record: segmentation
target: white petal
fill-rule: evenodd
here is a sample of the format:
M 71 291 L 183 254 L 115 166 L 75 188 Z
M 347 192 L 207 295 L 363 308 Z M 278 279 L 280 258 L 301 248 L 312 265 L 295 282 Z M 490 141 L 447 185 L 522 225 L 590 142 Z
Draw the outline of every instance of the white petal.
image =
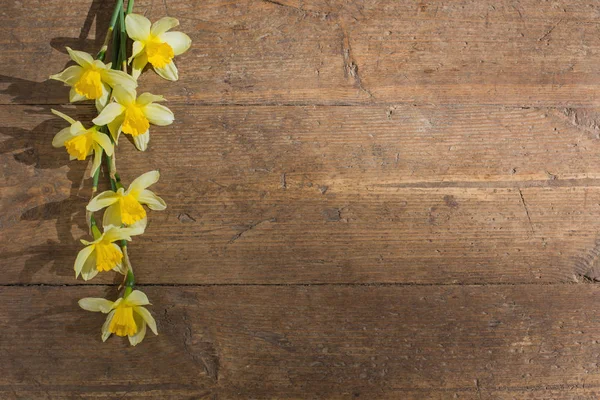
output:
M 84 265 L 94 250 L 96 248 L 92 245 L 93 246 L 87 246 L 80 250 L 76 258 L 74 265 L 74 270 L 76 274 L 76 278 L 78 277 L 82 270 L 84 266 Z
M 110 98 L 110 88 L 107 84 L 103 83 L 102 84 L 102 93 L 100 97 L 95 100 L 95 105 L 98 112 L 101 112 L 108 103 Z
M 158 196 L 153 192 L 145 188 L 138 196 L 137 198 L 140 203 L 145 204 L 152 210 L 156 210 L 158 211 L 163 210 L 167 208 L 167 206 L 164 200 Z
M 78 303 L 81 308 L 88 311 L 97 312 L 108 313 L 111 311 L 113 303 L 112 301 L 102 298 L 84 298 L 80 299 Z
M 138 177 L 131 183 L 127 192 L 136 195 L 140 193 L 145 189 L 159 181 L 160 175 L 159 171 L 155 170 L 143 174 Z
M 154 102 L 158 102 L 165 101 L 167 100 L 162 96 L 160 95 L 156 95 L 146 92 L 138 96 L 136 103 L 141 106 L 144 106 Z
M 84 69 L 78 65 L 74 65 L 76 66 L 71 66 L 67 68 L 59 74 L 51 75 L 50 79 L 61 81 L 68 85 L 73 86 L 79 79 Z
M 54 137 L 52 143 L 53 147 L 57 148 L 60 147 L 64 146 L 64 143 L 68 140 L 76 136 L 71 133 L 70 127 L 67 127 L 58 132 Z
M 151 34 L 154 36 L 158 36 L 179 25 L 179 21 L 175 18 L 169 17 L 163 17 L 155 22 L 151 27 Z
M 134 58 L 132 65 L 132 74 L 133 78 L 138 79 L 138 78 L 141 74 L 145 66 L 147 65 L 148 61 L 147 56 L 145 52 L 143 52 Z
M 94 60 L 92 56 L 90 54 L 80 51 L 72 50 L 71 48 L 67 47 L 66 46 L 67 51 L 69 54 L 72 60 L 74 61 L 82 67 L 89 67 L 93 64 Z
M 124 120 L 124 116 L 122 113 L 122 115 L 116 118 L 111 122 L 107 124 L 107 125 L 115 143 L 116 144 L 118 144 L 118 140 L 121 132 L 121 127 Z
M 127 106 L 132 103 L 135 102 L 137 94 L 134 88 L 120 86 L 119 84 L 113 88 L 113 95 L 116 101 L 123 106 Z
M 113 120 L 125 112 L 125 107 L 118 103 L 113 102 L 107 105 L 100 113 L 97 117 L 91 121 L 96 125 L 101 126 L 106 125 L 113 121 Z
M 102 73 L 102 80 L 112 87 L 121 86 L 129 90 L 134 90 L 137 86 L 137 81 L 131 76 L 122 71 L 116 70 L 107 70 Z
M 132 138 L 137 149 L 141 151 L 145 151 L 147 148 L 150 138 L 149 134 L 149 130 L 142 134 L 138 135 Z
M 104 237 L 103 237 L 105 241 L 114 242 L 118 241 L 123 240 L 131 241 L 131 230 L 128 228 L 122 228 L 118 226 L 112 226 L 109 228 L 105 229 Z
M 145 321 L 141 318 L 135 318 L 135 314 L 134 316 L 134 320 L 138 326 L 138 331 L 133 336 L 129 336 L 128 339 L 131 345 L 135 346 L 141 342 L 142 342 L 146 334 L 146 325 Z
M 101 330 L 102 334 L 102 341 L 104 342 L 110 337 L 111 333 L 109 329 L 110 324 L 114 316 L 115 310 L 112 310 L 108 315 L 104 324 L 103 325 Z
M 76 135 L 74 136 L 86 133 L 87 131 L 81 122 L 77 121 L 71 125 L 69 129 L 70 129 L 71 134 Z
M 148 325 L 152 331 L 155 335 L 158 335 L 157 328 L 155 320 L 147 309 L 143 307 L 136 307 L 135 306 L 134 311 L 141 315 L 144 320 Z
M 76 102 L 86 100 L 88 99 L 83 95 L 78 94 L 73 87 L 71 89 L 69 93 L 69 101 L 72 102 Z
M 142 111 L 148 119 L 150 123 L 160 126 L 165 126 L 170 124 L 174 121 L 174 116 L 170 109 L 160 104 L 151 103 L 142 108 Z
M 72 125 L 72 124 L 76 123 L 76 120 L 63 113 L 58 111 L 54 109 L 51 109 L 51 112 L 55 115 L 60 117 Z
M 132 13 L 127 15 L 125 19 L 126 29 L 128 36 L 134 40 L 141 41 L 145 41 L 150 37 L 151 22 L 145 17 L 141 15 Z
M 112 226 L 120 227 L 122 224 L 121 218 L 121 214 L 119 202 L 115 202 L 115 203 L 109 206 L 105 211 L 103 217 L 103 224 L 104 230 Z
M 128 58 L 128 63 L 129 63 L 143 51 L 145 47 L 144 43 L 140 41 L 134 41 L 132 47 L 132 53 L 129 59 Z
M 184 33 L 180 32 L 168 32 L 160 35 L 159 39 L 165 42 L 170 45 L 173 50 L 175 56 L 182 54 L 190 48 L 191 44 L 191 40 L 189 36 Z
M 92 137 L 94 141 L 100 145 L 104 150 L 108 156 L 112 156 L 114 149 L 113 144 L 109 136 L 104 133 L 99 132 L 95 130 L 92 133 Z
M 96 252 L 93 252 L 90 256 L 85 262 L 81 271 L 81 275 L 84 281 L 87 281 L 93 278 L 97 275 L 99 271 L 97 270 L 96 261 L 97 257 L 96 256 Z
M 142 292 L 138 290 L 133 290 L 132 293 L 123 300 L 125 303 L 134 306 L 141 306 L 150 304 L 150 303 L 146 295 Z
M 178 79 L 178 71 L 174 63 L 172 61 L 164 67 L 160 68 L 156 68 L 156 66 L 154 69 L 158 75 L 167 80 L 173 81 L 177 81 Z
M 133 224 L 123 229 L 128 229 L 129 231 L 129 235 L 132 236 L 143 234 L 147 226 L 147 217 L 145 217 L 141 220 L 137 221 Z
M 101 193 L 92 199 L 89 203 L 86 208 L 87 210 L 92 212 L 97 211 L 113 204 L 119 200 L 119 196 L 114 192 L 109 190 Z

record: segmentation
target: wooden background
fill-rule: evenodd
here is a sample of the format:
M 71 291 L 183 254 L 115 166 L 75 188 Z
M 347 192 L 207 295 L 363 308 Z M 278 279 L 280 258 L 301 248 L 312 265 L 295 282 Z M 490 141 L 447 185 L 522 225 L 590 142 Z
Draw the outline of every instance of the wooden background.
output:
M 147 234 L 135 240 L 130 249 L 140 286 L 151 298 L 161 334 L 132 349 L 125 340 L 99 341 L 103 316 L 80 311 L 75 301 L 84 296 L 117 296 L 112 278 L 105 276 L 88 283 L 74 280 L 72 265 L 86 231 L 84 209 L 90 193 L 85 163 L 69 162 L 65 152 L 51 147 L 52 137 L 65 123 L 49 114 L 52 107 L 87 121 L 95 116 L 92 106 L 66 104 L 68 89 L 47 77 L 67 65 L 65 45 L 95 53 L 101 43 L 114 2 L 106 0 L 2 1 L 0 19 L 0 399 L 122 398 L 185 399 L 311 398 L 320 399 L 592 399 L 600 398 L 600 291 L 593 281 L 600 276 L 600 117 L 600 3 L 591 1 L 493 0 L 422 1 L 390 0 L 138 0 L 135 9 L 154 20 L 165 15 L 176 17 L 194 42 L 190 51 L 176 60 L 182 76 L 178 83 L 162 82 L 152 71 L 142 76 L 141 89 L 165 95 L 177 118 L 173 126 L 153 129 L 149 151 L 139 154 L 124 140 L 117 154 L 125 182 L 150 169 L 160 168 L 162 178 L 155 188 L 169 204 L 165 212 L 151 212 Z

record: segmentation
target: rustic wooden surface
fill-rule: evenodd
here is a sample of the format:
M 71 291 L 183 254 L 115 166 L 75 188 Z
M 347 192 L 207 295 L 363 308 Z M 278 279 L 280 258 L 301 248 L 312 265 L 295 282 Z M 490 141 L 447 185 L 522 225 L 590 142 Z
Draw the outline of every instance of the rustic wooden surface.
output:
M 63 151 L 51 148 L 52 137 L 64 124 L 49 112 L 53 107 L 87 121 L 95 116 L 92 106 L 65 104 L 67 90 L 47 77 L 67 65 L 65 46 L 96 52 L 114 2 L 106 0 L 4 1 L 0 15 L 0 321 L 0 399 L 120 398 L 191 399 L 303 398 L 430 399 L 596 399 L 600 397 L 600 320 L 595 279 L 600 279 L 600 115 L 600 4 L 588 1 L 425 1 L 260 0 L 136 1 L 136 11 L 155 19 L 167 14 L 177 18 L 194 43 L 190 51 L 176 60 L 182 76 L 178 83 L 164 83 L 150 71 L 140 80 L 142 89 L 166 95 L 177 118 L 173 126 L 153 129 L 149 151 L 140 154 L 125 140 L 117 152 L 124 181 L 155 167 L 162 172 L 156 189 L 168 203 L 167 211 L 151 213 L 147 234 L 136 239 L 130 250 L 142 289 L 150 295 L 161 334 L 132 349 L 122 340 L 99 341 L 102 316 L 80 311 L 75 302 L 83 296 L 116 296 L 112 277 L 99 277 L 88 284 L 73 279 L 72 263 L 86 229 L 83 211 L 90 193 L 85 163 L 69 162 Z

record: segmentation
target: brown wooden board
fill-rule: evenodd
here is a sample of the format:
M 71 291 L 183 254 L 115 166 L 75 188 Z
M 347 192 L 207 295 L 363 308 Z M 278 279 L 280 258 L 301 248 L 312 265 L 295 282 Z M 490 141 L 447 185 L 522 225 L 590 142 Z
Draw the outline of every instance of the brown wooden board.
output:
M 182 75 L 178 83 L 163 82 L 150 70 L 140 79 L 140 90 L 166 95 L 177 119 L 171 127 L 152 128 L 150 150 L 141 154 L 124 138 L 116 156 L 124 183 L 155 167 L 162 177 L 154 189 L 169 203 L 166 212 L 151 212 L 147 233 L 133 241 L 130 251 L 140 288 L 149 294 L 161 333 L 134 348 L 118 338 L 100 343 L 101 315 L 84 312 L 75 303 L 83 296 L 115 296 L 119 277 L 104 275 L 87 284 L 74 279 L 72 265 L 87 230 L 83 211 L 91 193 L 86 162 L 69 162 L 65 150 L 51 148 L 52 136 L 66 125 L 49 112 L 54 107 L 89 124 L 95 113 L 90 105 L 66 106 L 67 88 L 47 78 L 69 64 L 65 46 L 96 53 L 103 39 L 114 2 L 101 0 L 5 1 L 0 11 L 0 361 L 0 399 L 142 398 L 157 399 L 586 399 L 600 399 L 598 289 L 592 282 L 600 277 L 600 223 L 599 4 L 587 1 L 440 1 L 252 0 L 136 1 L 135 10 L 155 20 L 165 15 L 176 17 L 194 42 L 189 52 L 175 59 Z
M 578 398 L 596 398 L 600 391 L 597 359 L 600 355 L 597 298 L 600 292 L 594 285 L 562 285 L 488 286 L 267 286 L 143 287 L 154 304 L 151 308 L 159 323 L 159 337 L 149 335 L 143 344 L 131 349 L 121 338 L 111 338 L 104 344 L 99 340 L 103 315 L 79 310 L 74 301 L 83 296 L 102 296 L 112 291 L 105 287 L 4 287 L 0 293 L 0 321 L 2 362 L 0 366 L 0 395 L 4 398 L 117 398 L 296 398 L 346 398 L 473 399 Z
M 177 118 L 173 127 L 152 129 L 150 150 L 139 153 L 124 139 L 116 157 L 125 183 L 154 167 L 161 171 L 161 180 L 154 188 L 169 203 L 166 212 L 151 212 L 147 234 L 136 239 L 130 249 L 136 264 L 143 266 L 138 279 L 150 283 L 307 283 L 398 282 L 411 283 L 570 282 L 596 276 L 600 206 L 599 155 L 595 130 L 557 110 L 486 107 L 397 107 L 391 110 L 381 107 L 196 107 L 171 103 Z M 72 264 L 86 230 L 84 208 L 89 198 L 90 179 L 85 180 L 86 162 L 69 162 L 65 150 L 51 148 L 50 139 L 65 123 L 49 114 L 48 107 L 0 106 L 3 142 L 1 255 L 2 283 L 73 283 Z M 60 108 L 86 122 L 93 117 L 89 108 Z
M 145 0 L 136 2 L 136 11 L 156 20 L 166 14 L 180 18 L 183 31 L 189 32 L 194 44 L 190 52 L 175 60 L 183 72 L 179 84 L 173 86 L 150 73 L 142 80 L 142 85 L 175 100 L 197 103 L 256 104 L 358 104 L 381 103 L 541 105 L 552 106 L 599 105 L 597 66 L 600 62 L 600 34 L 597 22 L 600 5 L 587 1 L 484 1 L 418 2 L 401 0 L 371 1 L 218 0 L 174 1 Z M 5 87 L 0 98 L 3 103 L 52 104 L 63 103 L 67 93 L 59 82 L 48 81 L 48 76 L 62 69 L 68 60 L 64 47 L 68 45 L 94 53 L 99 50 L 111 12 L 112 2 L 64 0 L 59 8 L 52 2 L 38 1 L 6 2 L 0 20 L 0 42 L 3 52 L 0 62 Z

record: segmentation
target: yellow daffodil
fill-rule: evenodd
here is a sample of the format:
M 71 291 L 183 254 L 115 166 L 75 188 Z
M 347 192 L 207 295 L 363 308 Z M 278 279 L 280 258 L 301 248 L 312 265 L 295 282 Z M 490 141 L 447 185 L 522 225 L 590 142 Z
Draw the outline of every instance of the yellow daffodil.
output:
M 158 181 L 160 175 L 158 171 L 150 171 L 140 176 L 133 181 L 127 190 L 120 188 L 116 192 L 109 190 L 101 193 L 92 199 L 87 206 L 87 210 L 93 212 L 100 210 L 107 207 L 104 213 L 103 222 L 103 226 L 115 226 L 141 224 L 145 225 L 147 216 L 142 204 L 146 204 L 151 210 L 162 210 L 166 209 L 166 204 L 163 199 L 158 196 L 147 188 Z
M 98 272 L 114 270 L 123 274 L 128 273 L 122 263 L 123 253 L 120 247 L 113 242 L 124 240 L 130 241 L 132 236 L 142 234 L 145 228 L 145 224 L 139 224 L 134 227 L 128 228 L 123 228 L 115 226 L 107 227 L 102 235 L 92 242 L 81 240 L 85 247 L 79 252 L 75 262 L 74 267 L 76 278 L 81 274 L 83 279 L 86 281 L 96 276 Z
M 165 79 L 173 81 L 178 80 L 178 72 L 173 60 L 174 57 L 183 53 L 188 50 L 191 44 L 191 40 L 186 34 L 179 32 L 167 32 L 171 29 L 179 25 L 179 21 L 175 18 L 167 17 L 162 18 L 153 24 L 144 16 L 137 14 L 128 14 L 125 20 L 127 33 L 134 41 L 133 46 L 132 55 L 129 61 L 133 59 L 132 70 L 133 77 L 137 79 L 145 66 L 149 62 L 157 73 Z
M 66 47 L 67 50 L 72 60 L 79 65 L 70 66 L 60 73 L 50 76 L 50 79 L 59 80 L 71 87 L 70 96 L 70 102 L 75 102 L 88 99 L 92 99 L 96 101 L 96 106 L 99 111 L 108 103 L 110 92 L 109 87 L 113 87 L 119 85 L 132 89 L 137 87 L 137 82 L 133 77 L 121 71 L 111 69 L 111 64 L 105 64 L 99 60 L 94 60 L 90 54 L 80 51 L 76 51 Z
M 142 292 L 138 290 L 134 290 L 128 295 L 119 299 L 114 302 L 101 298 L 82 298 L 79 302 L 80 307 L 88 311 L 97 312 L 101 312 L 108 315 L 106 320 L 102 328 L 102 340 L 106 341 L 111 334 L 115 334 L 122 337 L 127 336 L 131 345 L 135 346 L 141 342 L 144 338 L 146 333 L 146 326 L 149 326 L 154 334 L 158 335 L 156 324 L 155 320 L 150 313 L 144 306 L 150 304 L 146 295 Z
M 94 152 L 94 157 L 91 172 L 92 177 L 100 165 L 102 160 L 102 148 L 110 157 L 114 150 L 113 145 L 109 137 L 105 134 L 98 131 L 98 126 L 87 129 L 78 121 L 58 111 L 52 109 L 52 113 L 62 118 L 71 124 L 71 126 L 63 129 L 57 133 L 53 139 L 52 144 L 56 148 L 64 146 L 69 154 L 71 159 L 84 160 Z
M 161 96 L 155 95 L 148 93 L 143 93 L 138 97 L 135 89 L 128 89 L 117 85 L 113 90 L 113 96 L 116 101 L 107 105 L 102 111 L 93 121 L 96 125 L 107 125 L 116 143 L 121 132 L 132 135 L 133 140 L 137 148 L 142 151 L 146 150 L 149 140 L 149 128 L 151 122 L 154 125 L 163 126 L 171 124 L 175 118 L 173 114 L 167 107 L 154 103 L 166 100 Z

